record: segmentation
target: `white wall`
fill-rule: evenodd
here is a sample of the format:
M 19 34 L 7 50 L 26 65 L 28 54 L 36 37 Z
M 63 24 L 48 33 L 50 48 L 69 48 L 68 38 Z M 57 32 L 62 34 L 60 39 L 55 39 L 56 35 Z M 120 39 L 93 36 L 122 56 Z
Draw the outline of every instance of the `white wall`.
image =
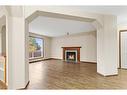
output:
M 32 33 L 30 31 L 29 36 L 32 36 L 39 37 L 44 39 L 44 58 L 42 59 L 47 59 L 51 57 L 51 38 L 46 36 L 41 35 Z
M 86 32 L 82 33 L 76 34 L 65 36 L 52 38 L 52 48 L 51 52 L 52 50 L 51 56 L 52 58 L 56 58 L 61 59 L 63 58 L 63 49 L 60 47 L 67 47 L 71 46 L 69 47 L 76 46 L 81 46 L 80 52 L 81 56 L 80 54 L 80 59 L 81 61 L 92 62 L 96 62 L 97 60 L 97 52 L 96 48 L 97 50 L 96 44 L 97 46 L 96 39 L 96 32 Z

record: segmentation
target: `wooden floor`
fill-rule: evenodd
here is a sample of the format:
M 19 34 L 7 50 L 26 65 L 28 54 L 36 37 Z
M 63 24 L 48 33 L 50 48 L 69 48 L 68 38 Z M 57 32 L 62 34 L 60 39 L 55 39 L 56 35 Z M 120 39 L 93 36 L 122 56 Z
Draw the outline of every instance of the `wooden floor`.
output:
M 5 84 L 1 81 L 0 82 L 0 89 L 4 89 L 3 90 L 7 88 Z
M 119 75 L 117 76 L 104 77 L 96 73 L 96 64 L 84 63 L 77 64 L 71 63 L 66 63 L 59 60 L 49 60 L 40 62 L 32 63 L 28 66 L 30 66 L 30 83 L 27 88 L 28 89 L 127 89 L 127 70 L 119 70 Z

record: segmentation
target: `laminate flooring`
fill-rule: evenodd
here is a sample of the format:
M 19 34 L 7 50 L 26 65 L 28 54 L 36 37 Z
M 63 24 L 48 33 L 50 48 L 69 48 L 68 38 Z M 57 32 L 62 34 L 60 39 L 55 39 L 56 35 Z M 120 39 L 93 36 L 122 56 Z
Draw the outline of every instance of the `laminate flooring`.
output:
M 36 89 L 40 90 L 47 89 L 67 89 L 83 89 L 81 90 L 90 89 L 127 89 L 127 70 L 119 69 L 119 74 L 115 76 L 106 77 L 102 76 L 97 73 L 97 64 L 87 63 L 79 63 L 81 64 L 62 62 L 64 61 L 58 60 L 46 60 L 48 61 L 44 61 L 32 63 L 29 66 L 29 70 L 30 82 L 27 88 L 28 89 Z

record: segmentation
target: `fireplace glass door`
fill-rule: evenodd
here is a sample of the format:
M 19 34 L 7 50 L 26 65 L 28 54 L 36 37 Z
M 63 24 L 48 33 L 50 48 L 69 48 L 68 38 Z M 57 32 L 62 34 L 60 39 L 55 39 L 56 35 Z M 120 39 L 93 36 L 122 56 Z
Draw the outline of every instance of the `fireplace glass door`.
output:
M 77 61 L 77 51 L 75 50 L 68 50 L 64 53 L 66 53 L 65 56 L 66 61 L 70 61 L 75 62 Z

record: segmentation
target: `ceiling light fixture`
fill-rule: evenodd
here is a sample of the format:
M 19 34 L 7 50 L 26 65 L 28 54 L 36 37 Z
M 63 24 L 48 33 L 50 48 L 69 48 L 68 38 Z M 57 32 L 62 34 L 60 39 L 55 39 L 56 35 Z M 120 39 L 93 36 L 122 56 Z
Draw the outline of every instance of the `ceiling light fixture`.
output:
M 69 32 L 67 32 L 67 35 L 69 35 Z

